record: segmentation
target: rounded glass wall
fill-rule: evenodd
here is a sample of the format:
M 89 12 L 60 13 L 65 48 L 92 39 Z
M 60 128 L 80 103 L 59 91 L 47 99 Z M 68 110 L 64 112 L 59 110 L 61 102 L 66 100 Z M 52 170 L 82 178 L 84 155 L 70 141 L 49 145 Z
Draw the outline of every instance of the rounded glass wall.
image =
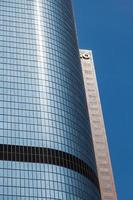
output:
M 2 0 L 0 3 L 0 147 L 1 159 L 0 163 L 1 171 L 0 188 L 2 188 L 0 195 L 3 195 L 4 199 L 15 199 L 15 195 L 19 199 L 47 198 L 48 199 L 70 199 L 75 200 L 79 199 L 88 200 L 87 195 L 90 195 L 90 199 L 97 200 L 99 195 L 96 177 L 96 170 L 90 130 L 83 82 L 76 36 L 71 4 L 70 0 L 34 0 L 30 1 L 26 0 L 21 1 L 13 0 Z M 46 155 L 51 155 L 51 160 L 35 156 L 31 156 L 30 151 L 37 155 L 44 155 L 46 151 L 51 152 Z M 74 161 L 80 164 L 80 167 L 75 166 Z M 66 158 L 64 162 L 61 154 Z M 56 175 L 53 174 L 56 169 L 57 171 Z M 41 180 L 39 183 L 38 173 Z M 28 147 L 33 147 L 33 149 L 28 149 Z M 55 193 L 51 192 L 55 189 Z M 57 184 L 55 182 L 57 177 Z M 24 194 L 29 196 L 22 196 Z M 59 156 L 59 159 L 55 159 Z

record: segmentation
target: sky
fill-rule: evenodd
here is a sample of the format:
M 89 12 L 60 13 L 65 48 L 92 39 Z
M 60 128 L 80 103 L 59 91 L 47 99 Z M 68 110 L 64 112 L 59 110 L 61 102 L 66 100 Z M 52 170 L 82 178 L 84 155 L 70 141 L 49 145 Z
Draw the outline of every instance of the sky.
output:
M 133 0 L 72 0 L 73 2 L 74 14 L 76 19 L 76 23 L 79 45 L 80 48 L 91 49 L 93 53 L 100 93 L 104 116 L 112 163 L 117 192 L 118 194 L 118 200 L 133 200 Z

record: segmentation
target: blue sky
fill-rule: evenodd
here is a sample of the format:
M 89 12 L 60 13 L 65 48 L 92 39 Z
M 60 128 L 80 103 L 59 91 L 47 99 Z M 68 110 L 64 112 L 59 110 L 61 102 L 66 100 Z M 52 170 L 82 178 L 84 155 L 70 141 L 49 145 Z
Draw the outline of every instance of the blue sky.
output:
M 133 200 L 133 0 L 73 0 L 73 4 L 76 20 L 79 43 L 80 48 L 92 49 L 94 57 L 100 93 L 103 109 L 107 133 L 110 149 L 113 168 L 118 196 L 118 200 Z

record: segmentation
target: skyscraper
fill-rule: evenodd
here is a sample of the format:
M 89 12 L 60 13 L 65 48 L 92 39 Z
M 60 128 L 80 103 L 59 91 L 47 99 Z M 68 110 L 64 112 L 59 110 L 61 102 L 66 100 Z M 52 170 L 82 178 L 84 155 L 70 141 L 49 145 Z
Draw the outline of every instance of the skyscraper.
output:
M 117 199 L 114 182 L 110 158 L 108 147 L 104 122 L 101 105 L 100 100 L 95 71 L 93 59 L 92 52 L 87 50 L 80 50 L 80 55 L 84 80 L 86 95 L 88 108 L 89 116 L 90 123 L 93 141 L 96 160 L 98 174 L 100 186 L 100 189 L 102 200 L 117 200 Z
M 70 0 L 1 0 L 0 3 L 0 199 L 3 200 L 50 200 L 100 200 L 99 187 L 90 128 L 88 121 L 88 113 L 79 54 L 76 37 L 71 2 Z

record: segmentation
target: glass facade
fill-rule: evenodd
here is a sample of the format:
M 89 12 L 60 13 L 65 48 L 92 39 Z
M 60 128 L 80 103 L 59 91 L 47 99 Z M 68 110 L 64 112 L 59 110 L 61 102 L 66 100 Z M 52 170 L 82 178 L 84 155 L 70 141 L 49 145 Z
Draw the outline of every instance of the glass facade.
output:
M 9 199 L 14 200 L 18 199 L 29 200 L 57 199 L 64 200 L 98 200 L 100 199 L 98 182 L 90 129 L 88 122 L 88 114 L 78 48 L 77 43 L 71 3 L 71 0 L 1 0 L 0 3 L 0 199 L 6 200 Z

